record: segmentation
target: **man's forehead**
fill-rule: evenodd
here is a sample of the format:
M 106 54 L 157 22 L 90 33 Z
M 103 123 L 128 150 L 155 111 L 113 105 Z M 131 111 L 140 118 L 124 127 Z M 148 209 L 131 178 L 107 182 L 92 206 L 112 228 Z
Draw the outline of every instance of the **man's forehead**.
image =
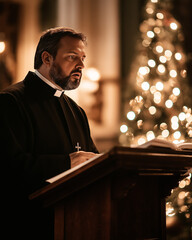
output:
M 85 46 L 84 42 L 80 39 L 68 36 L 64 37 L 60 40 L 60 47 L 58 48 L 62 48 L 67 51 L 85 51 Z

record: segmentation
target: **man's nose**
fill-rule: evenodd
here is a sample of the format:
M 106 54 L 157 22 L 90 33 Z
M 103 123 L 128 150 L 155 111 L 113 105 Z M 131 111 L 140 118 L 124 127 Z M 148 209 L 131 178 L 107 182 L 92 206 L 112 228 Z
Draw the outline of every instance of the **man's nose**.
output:
M 82 59 L 79 59 L 78 63 L 76 67 L 82 69 L 85 67 L 84 62 Z

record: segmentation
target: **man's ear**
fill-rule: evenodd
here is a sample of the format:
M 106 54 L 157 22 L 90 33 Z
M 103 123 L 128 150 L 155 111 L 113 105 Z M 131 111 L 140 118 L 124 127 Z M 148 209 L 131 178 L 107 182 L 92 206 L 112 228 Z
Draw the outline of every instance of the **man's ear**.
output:
M 53 57 L 46 51 L 44 51 L 41 55 L 42 60 L 43 64 L 44 64 L 49 67 L 51 64 L 53 60 Z

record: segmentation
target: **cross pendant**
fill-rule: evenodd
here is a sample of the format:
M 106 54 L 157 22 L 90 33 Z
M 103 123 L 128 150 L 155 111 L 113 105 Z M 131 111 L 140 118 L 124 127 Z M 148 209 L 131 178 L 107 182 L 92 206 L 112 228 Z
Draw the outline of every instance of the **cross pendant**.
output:
M 79 142 L 76 143 L 78 144 L 74 147 L 78 150 L 77 151 L 78 153 L 81 148 L 79 144 Z

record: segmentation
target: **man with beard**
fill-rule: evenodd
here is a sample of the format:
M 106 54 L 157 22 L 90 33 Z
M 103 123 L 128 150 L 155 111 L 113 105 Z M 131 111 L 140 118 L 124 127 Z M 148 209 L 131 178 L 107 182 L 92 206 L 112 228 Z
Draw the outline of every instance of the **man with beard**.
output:
M 46 179 L 50 178 L 95 156 L 98 152 L 91 138 L 88 122 L 85 112 L 71 99 L 65 95 L 64 91 L 74 89 L 79 86 L 84 66 L 86 41 L 85 37 L 82 33 L 78 33 L 71 29 L 61 28 L 54 28 L 46 31 L 41 37 L 36 50 L 34 64 L 35 72 L 29 72 L 23 81 L 13 85 L 2 91 L 0 95 L 1 115 L 0 122 L 1 146 L 1 167 L 2 171 L 6 176 L 3 183 L 3 207 L 6 211 L 1 211 L 1 215 L 3 221 L 4 239 L 47 239 L 53 239 L 53 234 L 52 223 L 53 217 L 51 212 L 44 212 L 40 206 L 34 206 L 28 199 L 28 195 L 39 188 L 45 185 Z M 77 151 L 77 146 L 81 146 L 81 151 Z M 2 212 L 6 212 L 3 216 Z

